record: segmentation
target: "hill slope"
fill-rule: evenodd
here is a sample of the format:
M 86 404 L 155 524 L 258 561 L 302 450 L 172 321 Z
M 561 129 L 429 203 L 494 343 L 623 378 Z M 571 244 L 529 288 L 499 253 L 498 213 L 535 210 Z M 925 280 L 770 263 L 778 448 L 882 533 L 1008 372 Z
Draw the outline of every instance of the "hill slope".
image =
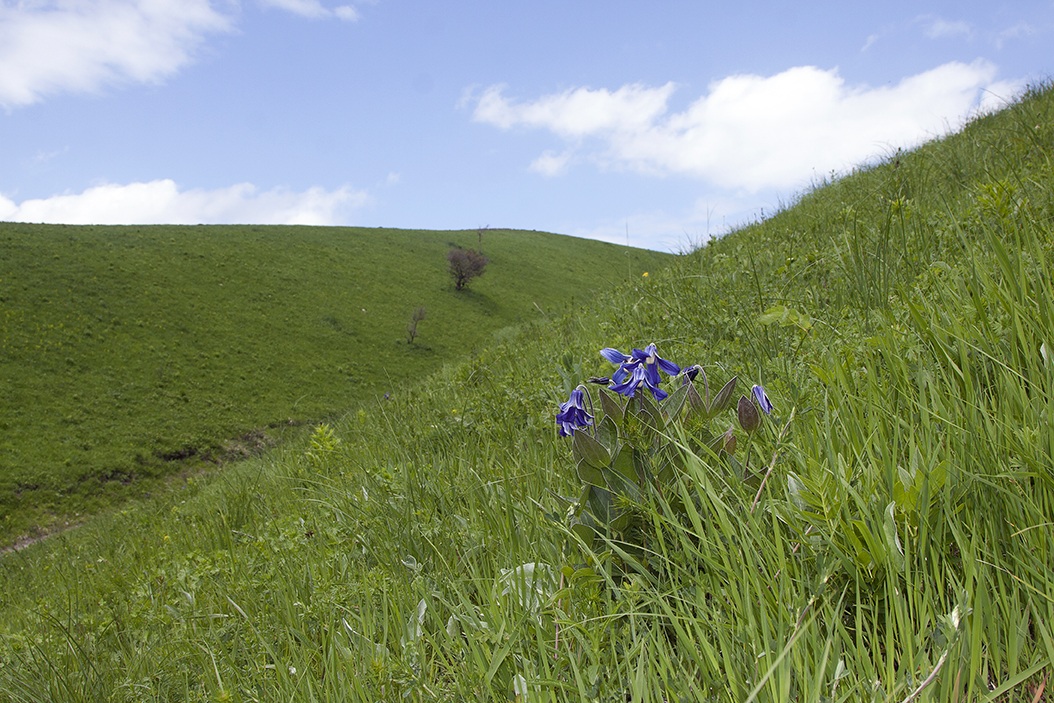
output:
M 794 208 L 714 242 L 664 270 L 550 321 L 537 321 L 384 405 L 318 427 L 302 445 L 241 465 L 164 503 L 102 520 L 0 562 L 0 691 L 12 700 L 320 700 L 883 701 L 1040 700 L 1054 664 L 1054 431 L 1054 168 L 1054 92 L 1045 89 L 947 139 L 809 193 Z M 666 359 L 705 369 L 711 393 L 737 375 L 740 390 L 763 383 L 774 408 L 765 415 L 746 397 L 708 421 L 673 402 L 666 417 L 639 397 L 622 402 L 588 386 L 595 426 L 558 438 L 553 416 L 575 384 L 613 371 L 598 349 L 642 347 L 653 341 Z M 568 520 L 585 482 L 620 497 L 587 503 L 597 536 Z M 682 379 L 660 381 L 676 401 Z M 722 437 L 730 425 L 739 448 Z
M 502 328 L 566 310 L 598 288 L 611 286 L 673 259 L 668 255 L 537 232 L 490 230 L 483 232 L 435 232 L 297 227 L 88 227 L 0 224 L 0 388 L 0 543 L 26 529 L 94 509 L 114 497 L 149 490 L 154 479 L 193 464 L 254 451 L 287 426 L 320 419 L 387 393 L 471 352 Z M 450 246 L 481 246 L 491 261 L 484 275 L 462 291 L 454 291 L 445 256 Z M 407 327 L 416 308 L 426 308 L 415 341 L 408 343 Z

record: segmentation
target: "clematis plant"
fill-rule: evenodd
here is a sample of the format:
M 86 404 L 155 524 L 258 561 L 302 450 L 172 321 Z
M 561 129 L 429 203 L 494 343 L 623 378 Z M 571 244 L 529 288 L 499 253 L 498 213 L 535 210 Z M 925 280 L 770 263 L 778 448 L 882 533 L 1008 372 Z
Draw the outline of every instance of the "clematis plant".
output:
M 761 385 L 754 385 L 749 396 L 742 395 L 734 402 L 737 378 L 731 378 L 711 397 L 708 379 L 702 365 L 681 366 L 660 356 L 654 342 L 641 349 L 633 348 L 629 354 L 610 347 L 600 350 L 601 356 L 616 367 L 610 378 L 590 377 L 594 390 L 579 384 L 555 414 L 559 435 L 569 437 L 582 489 L 578 499 L 564 499 L 570 528 L 589 545 L 600 536 L 616 539 L 639 559 L 647 560 L 647 543 L 655 526 L 640 509 L 653 496 L 666 497 L 669 504 L 680 504 L 673 484 L 683 473 L 685 454 L 680 443 L 687 438 L 689 449 L 715 456 L 745 479 L 749 471 L 734 457 L 738 445 L 735 426 L 720 418 L 734 416 L 747 436 L 747 454 L 754 434 L 762 424 L 762 414 L 771 415 L 773 405 Z M 593 406 L 593 393 L 599 398 Z

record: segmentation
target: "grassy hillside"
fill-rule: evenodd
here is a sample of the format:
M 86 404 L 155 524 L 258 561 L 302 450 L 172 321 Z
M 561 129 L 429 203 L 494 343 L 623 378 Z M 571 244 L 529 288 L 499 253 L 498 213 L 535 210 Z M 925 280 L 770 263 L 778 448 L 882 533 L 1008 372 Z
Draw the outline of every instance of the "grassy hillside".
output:
M 14 701 L 176 700 L 809 701 L 1038 701 L 1048 697 L 1054 663 L 1054 357 L 1054 93 L 1045 89 L 947 139 L 813 191 L 782 213 L 716 241 L 664 270 L 549 320 L 536 320 L 386 403 L 319 426 L 302 442 L 188 486 L 182 494 L 101 520 L 0 560 L 0 694 Z M 660 379 L 671 398 L 656 402 L 645 389 L 627 400 L 588 384 L 593 425 L 559 438 L 553 418 L 575 384 L 615 370 L 597 351 L 652 343 L 668 360 L 704 369 L 692 385 L 708 409 L 688 397 L 683 377 Z M 767 415 L 751 397 L 750 385 L 763 384 L 774 408 Z M 718 388 L 739 378 L 726 408 Z
M 0 544 L 30 529 L 68 520 L 124 496 L 156 488 L 154 480 L 193 465 L 248 454 L 273 441 L 286 428 L 371 403 L 489 342 L 498 329 L 569 310 L 596 289 L 633 279 L 673 258 L 667 255 L 543 233 L 522 231 L 436 232 L 297 227 L 78 227 L 0 224 L 0 482 Z M 463 291 L 454 291 L 445 256 L 450 246 L 480 247 L 491 260 L 485 274 Z M 406 330 L 416 308 L 424 306 L 426 315 L 412 344 Z

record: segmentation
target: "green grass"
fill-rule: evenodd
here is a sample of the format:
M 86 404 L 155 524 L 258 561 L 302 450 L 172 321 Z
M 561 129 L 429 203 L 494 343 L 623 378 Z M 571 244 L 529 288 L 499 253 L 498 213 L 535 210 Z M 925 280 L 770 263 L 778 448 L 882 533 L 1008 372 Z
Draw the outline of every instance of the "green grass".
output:
M 957 135 L 806 193 L 795 206 L 707 245 L 664 270 L 547 320 L 535 319 L 394 398 L 316 427 L 311 436 L 144 504 L 5 557 L 0 564 L 0 695 L 15 701 L 417 700 L 636 701 L 1033 701 L 1049 695 L 1054 664 L 1054 298 L 1054 91 L 1037 90 L 1003 113 L 976 120 Z M 581 489 L 569 443 L 554 432 L 553 413 L 575 382 L 611 371 L 599 348 L 641 346 L 654 340 L 667 359 L 703 365 L 713 388 L 737 374 L 741 387 L 763 382 L 776 408 L 739 456 L 753 477 L 698 446 L 698 436 L 670 433 L 683 448 L 671 491 L 643 493 L 628 505 L 646 524 L 643 559 L 625 534 L 611 533 L 589 550 L 566 527 L 563 496 Z
M 542 233 L 518 231 L 429 232 L 303 227 L 78 227 L 0 224 L 0 377 L 5 401 L 0 406 L 0 546 L 28 530 L 45 529 L 158 487 L 158 478 L 253 452 L 280 439 L 293 426 L 330 417 L 360 404 L 369 405 L 488 343 L 499 330 L 571 309 L 600 287 L 609 287 L 673 259 L 668 255 Z M 492 259 L 487 271 L 465 291 L 454 291 L 445 256 L 450 245 L 479 247 Z M 412 345 L 406 328 L 419 305 L 427 311 Z

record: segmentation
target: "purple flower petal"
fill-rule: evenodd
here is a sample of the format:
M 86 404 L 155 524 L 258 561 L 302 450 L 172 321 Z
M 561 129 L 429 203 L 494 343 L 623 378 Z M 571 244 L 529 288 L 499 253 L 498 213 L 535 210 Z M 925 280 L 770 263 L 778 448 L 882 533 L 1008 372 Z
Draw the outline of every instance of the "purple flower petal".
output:
M 631 357 L 614 348 L 605 348 L 600 350 L 600 354 L 609 361 L 614 364 L 621 364 L 630 360 Z
M 752 392 L 760 407 L 766 414 L 772 414 L 773 406 L 764 389 L 761 385 L 752 385 Z

